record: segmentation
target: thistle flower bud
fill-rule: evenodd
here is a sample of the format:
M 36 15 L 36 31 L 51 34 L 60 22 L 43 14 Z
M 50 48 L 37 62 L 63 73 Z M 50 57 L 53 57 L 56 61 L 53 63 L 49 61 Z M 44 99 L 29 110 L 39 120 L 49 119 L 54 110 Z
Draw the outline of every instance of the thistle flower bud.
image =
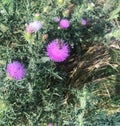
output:
M 35 13 L 34 18 L 34 20 L 40 20 L 40 14 L 39 13 Z
M 70 13 L 70 10 L 69 9 L 65 9 L 67 10 L 63 11 L 63 15 L 64 17 L 68 17 Z
M 57 28 L 59 31 L 61 29 L 59 25 Z
M 43 41 L 47 39 L 48 38 L 48 34 L 43 34 L 42 39 Z
M 25 31 L 24 37 L 26 41 L 30 41 L 32 37 L 32 35 L 30 33 L 26 32 Z
M 57 0 L 57 2 L 60 6 L 61 5 L 64 3 L 64 0 Z
M 43 8 L 43 12 L 46 13 L 48 13 L 50 11 L 50 7 L 48 6 L 47 6 Z
M 4 111 L 8 109 L 8 107 L 7 102 L 1 99 L 0 100 L 0 117 L 1 117 Z

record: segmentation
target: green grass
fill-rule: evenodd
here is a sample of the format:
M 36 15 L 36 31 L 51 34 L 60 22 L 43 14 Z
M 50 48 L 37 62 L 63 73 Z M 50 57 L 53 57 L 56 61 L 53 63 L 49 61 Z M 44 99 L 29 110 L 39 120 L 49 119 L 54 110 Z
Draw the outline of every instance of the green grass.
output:
M 52 0 L 21 0 L 17 1 L 11 0 L 1 0 L 0 3 L 0 126 L 47 126 L 50 122 L 55 126 L 120 126 L 120 78 L 119 80 L 120 72 L 120 50 L 119 46 L 120 34 L 120 4 L 119 0 L 101 0 L 64 0 L 64 3 L 60 4 L 56 1 Z M 46 46 L 52 39 L 61 38 L 65 40 L 71 47 L 70 57 L 64 63 L 57 63 L 50 61 L 46 54 Z M 26 75 L 24 79 L 17 81 L 8 77 L 6 73 L 6 67 L 8 63 L 15 60 L 20 61 L 26 67 Z M 25 28 L 27 24 L 34 20 L 34 13 L 40 13 L 40 19 L 43 23 L 42 29 L 37 32 L 32 34 L 30 38 L 25 36 Z M 59 23 L 54 23 L 54 17 L 57 16 L 61 18 L 66 18 L 70 20 L 70 28 L 66 30 L 59 29 Z M 84 26 L 80 23 L 83 17 L 87 18 L 87 25 Z M 65 17 L 64 12 L 66 9 L 70 9 L 70 14 Z M 47 39 L 42 39 L 45 34 L 49 35 Z

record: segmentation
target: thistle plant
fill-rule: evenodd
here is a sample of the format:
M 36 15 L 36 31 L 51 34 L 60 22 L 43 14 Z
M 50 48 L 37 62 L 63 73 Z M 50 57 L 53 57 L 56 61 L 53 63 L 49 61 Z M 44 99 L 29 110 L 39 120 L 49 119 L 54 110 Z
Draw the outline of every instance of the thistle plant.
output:
M 119 105 L 119 92 L 117 86 L 119 87 L 119 46 L 116 49 L 116 44 L 114 44 L 113 40 L 119 45 L 119 43 L 115 40 L 119 40 L 119 2 L 118 0 L 113 3 L 113 0 L 102 1 L 98 0 L 97 1 L 93 0 L 92 1 L 86 0 L 55 0 L 57 1 L 49 0 L 22 0 L 18 1 L 10 0 L 1 0 L 0 9 L 0 126 L 78 126 L 78 125 L 82 126 L 106 125 L 119 124 L 119 115 L 117 110 L 112 110 L 114 105 L 117 109 Z M 107 109 L 115 111 L 109 115 Z M 105 121 L 102 117 L 102 113 L 106 117 Z M 112 117 L 116 118 L 116 121 L 113 120 Z M 99 117 L 99 123 L 97 122 Z M 100 123 L 101 119 L 103 123 Z M 110 3 L 108 7 L 106 6 Z

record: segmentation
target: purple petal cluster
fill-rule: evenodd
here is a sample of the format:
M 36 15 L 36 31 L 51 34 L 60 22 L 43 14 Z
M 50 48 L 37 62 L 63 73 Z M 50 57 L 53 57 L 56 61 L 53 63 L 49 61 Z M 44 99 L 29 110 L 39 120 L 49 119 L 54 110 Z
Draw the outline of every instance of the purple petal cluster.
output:
M 42 28 L 42 22 L 38 21 L 34 21 L 30 23 L 29 23 L 26 28 L 26 32 L 31 34 L 32 33 L 36 32 Z
M 49 123 L 48 126 L 53 126 L 53 124 L 51 123 Z
M 47 54 L 50 58 L 52 61 L 59 62 L 63 62 L 65 59 L 66 61 L 66 59 L 69 55 L 69 47 L 66 43 L 65 44 L 63 40 L 61 40 L 56 39 L 52 41 L 51 41 L 49 45 L 48 43 L 47 50 Z M 60 44 L 59 42 L 60 41 Z
M 70 23 L 68 19 L 62 19 L 60 22 L 60 28 L 63 29 L 68 29 L 70 25 Z
M 54 17 L 54 21 L 57 22 L 61 21 L 60 20 L 60 18 L 58 17 Z
M 86 25 L 87 24 L 87 20 L 86 19 L 82 19 L 81 23 L 82 25 Z
M 7 72 L 10 77 L 16 80 L 20 80 L 24 78 L 25 74 L 25 69 L 23 65 L 17 61 L 15 61 L 13 62 L 8 64 L 7 67 Z

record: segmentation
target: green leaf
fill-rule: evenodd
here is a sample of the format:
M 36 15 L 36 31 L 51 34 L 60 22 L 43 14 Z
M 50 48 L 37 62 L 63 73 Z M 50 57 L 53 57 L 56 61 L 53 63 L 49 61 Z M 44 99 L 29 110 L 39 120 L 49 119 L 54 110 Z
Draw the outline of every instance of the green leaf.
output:
M 2 32 L 6 32 L 8 29 L 8 27 L 1 23 L 0 24 L 0 29 Z
M 39 60 L 41 60 L 41 62 L 45 63 L 51 60 L 50 59 L 49 57 L 43 57 Z
M 3 6 L 7 6 L 7 9 L 9 13 L 13 13 L 14 4 L 14 0 L 2 0 L 2 2 Z
M 110 13 L 110 17 L 109 20 L 117 19 L 119 16 L 120 8 L 120 4 L 117 8 Z
M 116 30 L 112 32 L 105 35 L 105 38 L 109 38 L 114 37 L 119 40 L 120 40 L 120 30 Z

